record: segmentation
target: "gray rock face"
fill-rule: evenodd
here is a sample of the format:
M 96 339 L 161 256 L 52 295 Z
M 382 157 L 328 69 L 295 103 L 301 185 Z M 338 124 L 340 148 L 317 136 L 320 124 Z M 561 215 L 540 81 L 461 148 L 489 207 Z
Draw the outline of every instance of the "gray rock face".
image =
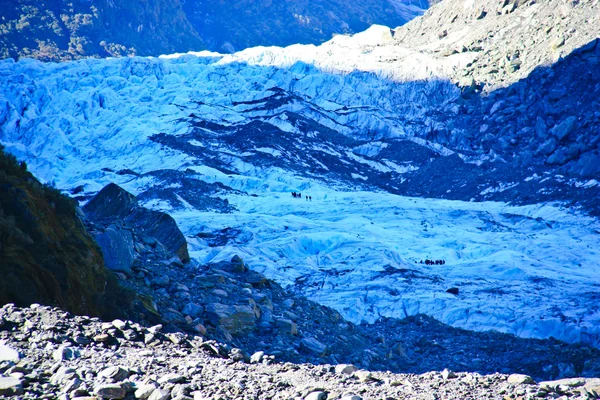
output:
M 102 384 L 104 385 L 99 385 L 95 387 L 94 392 L 99 398 L 106 399 L 123 399 L 126 395 L 126 391 L 121 385 L 117 384 Z
M 15 363 L 19 361 L 20 357 L 19 352 L 11 347 L 4 344 L 0 343 L 0 362 L 6 361 L 10 361 Z
M 565 120 L 558 124 L 553 128 L 552 127 L 551 133 L 560 141 L 572 133 L 576 128 L 577 118 L 573 116 L 568 116 Z
M 508 377 L 507 381 L 510 383 L 521 384 L 532 384 L 535 382 L 534 381 L 530 376 L 522 374 L 512 374 Z
M 317 356 L 323 356 L 327 350 L 327 346 L 314 338 L 305 338 L 300 341 L 300 348 L 305 352 L 313 354 Z
M 62 345 L 53 353 L 53 357 L 55 361 L 71 360 L 80 357 L 80 353 L 78 349 L 71 347 L 67 345 Z
M 112 224 L 102 233 L 95 236 L 95 238 L 102 251 L 106 267 L 113 271 L 131 273 L 131 267 L 135 258 L 134 244 L 132 235 L 130 231 Z
M 185 263 L 189 262 L 189 256 L 187 248 L 187 242 L 172 217 L 164 213 L 147 209 L 138 205 L 136 198 L 131 194 L 112 182 L 106 186 L 89 202 L 83 208 L 88 218 L 96 223 L 119 220 L 141 232 L 156 239 L 170 251 L 178 255 L 181 261 Z
M 253 309 L 248 306 L 240 306 L 236 305 L 232 306 L 216 303 L 207 305 L 206 309 L 206 313 L 209 321 L 216 325 L 221 325 L 230 333 L 235 336 L 251 331 L 255 328 L 256 322 L 256 316 Z

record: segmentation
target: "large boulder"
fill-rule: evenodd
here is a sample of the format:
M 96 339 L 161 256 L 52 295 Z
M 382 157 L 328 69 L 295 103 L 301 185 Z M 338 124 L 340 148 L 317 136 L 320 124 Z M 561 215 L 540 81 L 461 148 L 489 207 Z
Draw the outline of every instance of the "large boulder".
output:
M 103 188 L 99 193 L 83 207 L 87 217 L 93 222 L 106 225 L 119 221 L 140 233 L 155 238 L 169 250 L 174 253 L 185 263 L 189 262 L 189 257 L 186 240 L 173 218 L 165 213 L 148 209 L 139 205 L 135 196 L 112 182 Z
M 578 161 L 578 165 L 580 169 L 580 175 L 588 177 L 593 177 L 597 178 L 600 177 L 600 154 L 592 152 L 588 152 L 581 155 Z
M 558 124 L 552 129 L 552 133 L 559 141 L 566 137 L 576 129 L 577 125 L 577 118 L 573 116 L 568 116 L 565 120 Z
M 256 325 L 256 316 L 254 311 L 251 307 L 242 305 L 228 305 L 217 303 L 212 303 L 207 306 L 205 311 L 209 322 L 216 327 L 221 327 L 234 336 L 243 334 L 252 331 Z
M 130 231 L 121 227 L 114 225 L 110 225 L 105 231 L 95 236 L 95 238 L 102 251 L 104 258 L 105 266 L 113 271 L 130 273 L 135 258 L 135 254 L 133 237 Z

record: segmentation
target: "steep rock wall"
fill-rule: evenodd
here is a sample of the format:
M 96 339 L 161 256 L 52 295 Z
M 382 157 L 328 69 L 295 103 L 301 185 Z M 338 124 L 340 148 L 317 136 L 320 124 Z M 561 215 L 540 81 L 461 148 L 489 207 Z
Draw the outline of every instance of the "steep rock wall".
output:
M 86 231 L 76 211 L 76 202 L 61 194 L 58 190 L 42 185 L 28 172 L 24 163 L 18 164 L 15 158 L 4 153 L 0 147 L 0 304 L 11 303 L 26 305 L 37 303 L 56 305 L 75 313 L 108 317 L 123 315 L 127 310 L 128 295 L 117 286 L 116 281 L 105 269 L 100 249 Z

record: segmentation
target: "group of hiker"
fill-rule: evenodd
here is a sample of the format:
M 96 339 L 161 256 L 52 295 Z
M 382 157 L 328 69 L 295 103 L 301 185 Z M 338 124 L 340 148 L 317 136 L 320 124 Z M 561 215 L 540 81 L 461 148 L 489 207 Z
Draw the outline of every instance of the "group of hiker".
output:
M 418 263 L 422 264 L 431 265 L 445 265 L 445 260 L 432 260 L 427 259 L 424 261 L 422 260 Z
M 292 196 L 295 198 L 303 199 L 302 198 L 302 193 L 292 192 Z M 312 197 L 307 195 L 305 195 L 306 201 L 312 201 Z

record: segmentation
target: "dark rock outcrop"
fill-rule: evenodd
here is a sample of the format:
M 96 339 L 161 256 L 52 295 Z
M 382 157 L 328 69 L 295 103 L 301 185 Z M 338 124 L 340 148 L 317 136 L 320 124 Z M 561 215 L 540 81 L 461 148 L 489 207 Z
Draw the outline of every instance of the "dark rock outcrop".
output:
M 135 257 L 133 236 L 129 230 L 111 224 L 103 233 L 98 234 L 95 238 L 103 253 L 106 267 L 114 271 L 129 272 L 134 261 Z
M 2 30 L 0 37 L 0 58 L 33 58 L 45 61 L 63 61 L 89 57 L 127 56 L 136 55 L 157 55 L 179 51 L 202 50 L 204 46 L 200 36 L 190 24 L 183 11 L 179 0 L 164 0 L 115 2 L 108 0 L 91 1 L 81 0 L 70 1 L 60 0 L 52 0 L 41 2 L 33 2 L 21 0 L 11 0 L 3 3 L 0 9 L 0 26 Z
M 0 146 L 0 304 L 13 303 L 20 305 L 28 305 L 35 302 L 59 306 L 74 313 L 97 315 L 107 317 L 124 315 L 128 308 L 129 294 L 118 286 L 114 277 L 105 269 L 101 251 L 87 232 L 77 213 L 75 201 L 63 195 L 56 189 L 43 185 L 28 172 L 25 163 L 18 163 L 14 157 L 4 153 Z
M 187 243 L 173 218 L 167 214 L 147 209 L 138 205 L 136 197 L 112 182 L 105 187 L 82 208 L 91 222 L 107 226 L 116 221 L 122 221 L 125 225 L 134 229 L 139 233 L 155 238 L 171 252 L 176 254 L 182 262 L 186 263 L 190 261 L 187 247 Z M 112 227 L 99 236 L 99 243 L 109 246 L 102 249 L 109 249 L 118 250 L 114 257 L 109 255 L 107 259 L 119 258 L 122 251 L 128 252 L 121 248 L 122 242 L 110 240 L 111 236 L 123 236 L 124 234 L 118 232 L 118 228 Z M 128 253 L 123 255 L 128 259 Z M 124 267 L 118 264 L 118 269 Z M 119 263 L 119 260 L 114 260 Z

